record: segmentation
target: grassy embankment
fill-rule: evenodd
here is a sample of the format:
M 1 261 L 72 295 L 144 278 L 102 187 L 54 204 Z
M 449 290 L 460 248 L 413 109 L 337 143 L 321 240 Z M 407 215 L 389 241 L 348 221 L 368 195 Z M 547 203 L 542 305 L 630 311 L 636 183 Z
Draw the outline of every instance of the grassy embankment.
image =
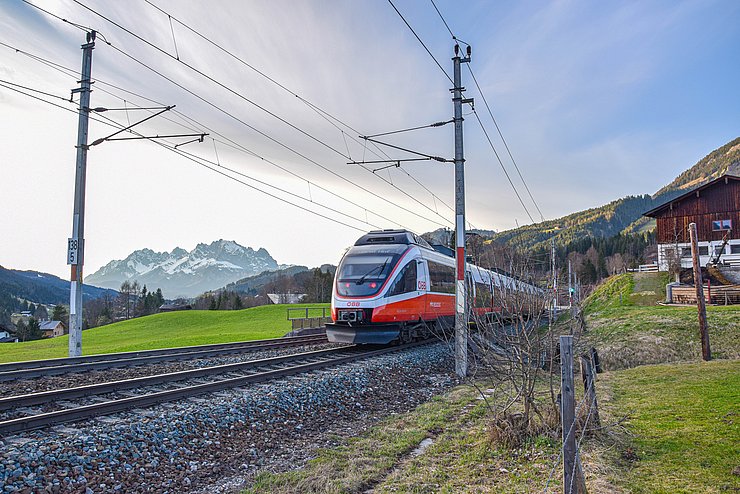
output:
M 608 427 L 585 442 L 584 457 L 589 493 L 691 493 L 736 492 L 740 490 L 739 433 L 740 360 L 643 366 L 601 374 L 597 386 L 603 424 L 621 421 L 621 427 Z M 360 437 L 341 439 L 341 447 L 319 451 L 305 468 L 281 474 L 262 473 L 247 493 L 356 493 L 371 492 L 458 493 L 487 492 L 518 493 L 541 492 L 558 453 L 559 442 L 545 434 L 531 439 L 522 447 L 511 451 L 491 441 L 486 407 L 471 387 L 460 387 L 406 414 L 385 419 Z M 698 346 L 684 340 L 696 340 L 696 309 L 652 306 L 663 297 L 664 276 L 623 275 L 609 280 L 587 302 L 588 336 L 614 368 L 661 360 L 699 360 Z M 716 356 L 738 357 L 738 328 L 740 311 L 736 308 L 713 307 L 708 309 Z M 560 467 L 556 468 L 549 492 L 561 492 Z M 412 453 L 424 438 L 433 438 L 433 443 L 418 456 Z
M 375 493 L 398 492 L 432 493 L 502 492 L 539 493 L 545 485 L 550 466 L 559 453 L 555 441 L 543 436 L 534 439 L 516 450 L 499 448 L 489 440 L 487 407 L 472 387 L 461 386 L 418 407 L 411 412 L 383 420 L 360 437 L 339 439 L 341 446 L 331 449 L 319 450 L 306 467 L 281 474 L 263 473 L 256 478 L 254 485 L 245 492 L 251 494 L 324 493 L 364 493 L 371 489 Z M 414 454 L 414 450 L 427 438 L 434 441 L 420 453 Z
M 698 318 L 696 307 L 672 307 L 656 305 L 665 298 L 666 275 L 661 273 L 628 273 L 608 278 L 584 303 L 587 331 L 584 337 L 588 344 L 597 348 L 607 369 L 617 369 L 633 367 L 637 365 L 696 360 L 701 356 L 701 347 L 698 335 Z M 735 359 L 740 358 L 740 306 L 707 306 L 707 315 L 712 353 L 715 358 Z
M 292 329 L 287 317 L 287 307 L 328 307 L 328 304 L 279 304 L 252 308 L 236 311 L 183 311 L 157 314 L 129 320 L 83 331 L 83 349 L 84 355 L 209 344 L 280 337 Z M 4 362 L 61 357 L 68 356 L 68 335 L 62 337 L 12 344 L 0 345 L 0 362 Z
M 616 433 L 600 438 L 602 472 L 610 484 L 622 492 L 635 493 L 716 493 L 740 491 L 740 360 L 718 360 L 710 362 L 654 365 L 607 373 L 601 379 L 601 410 L 605 423 L 627 417 L 624 433 Z

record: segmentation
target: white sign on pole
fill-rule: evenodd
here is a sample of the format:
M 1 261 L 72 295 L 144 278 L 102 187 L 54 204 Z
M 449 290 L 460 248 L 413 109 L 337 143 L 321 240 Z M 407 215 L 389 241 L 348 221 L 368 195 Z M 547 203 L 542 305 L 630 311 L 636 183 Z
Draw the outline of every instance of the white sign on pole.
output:
M 78 239 L 72 238 L 68 238 L 68 244 L 67 265 L 78 265 L 79 243 Z

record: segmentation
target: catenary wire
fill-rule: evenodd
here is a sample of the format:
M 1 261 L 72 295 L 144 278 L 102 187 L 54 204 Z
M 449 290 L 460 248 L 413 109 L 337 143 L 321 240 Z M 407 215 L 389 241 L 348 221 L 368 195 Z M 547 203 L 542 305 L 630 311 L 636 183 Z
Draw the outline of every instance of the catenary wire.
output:
M 374 193 L 365 187 L 330 169 L 271 136 L 240 119 L 191 90 L 120 48 L 108 42 L 109 46 L 123 55 L 138 63 L 178 87 L 236 120 L 266 138 L 285 148 L 348 183 L 394 206 L 431 223 L 441 226 L 447 225 L 420 214 L 381 195 Z M 175 59 L 172 55 L 123 26 L 85 5 L 78 0 L 73 1 L 119 28 L 171 58 Z M 182 64 L 243 99 L 253 104 L 258 105 L 227 86 L 182 60 L 177 60 Z M 344 153 L 312 136 L 311 137 L 320 142 L 330 149 L 345 157 Z M 276 116 L 277 119 L 285 120 L 280 117 Z M 289 125 L 293 125 L 286 121 Z
M 257 68 L 229 50 L 225 48 L 175 16 L 155 4 L 150 0 L 143 0 L 148 4 L 163 14 L 168 16 L 168 19 L 173 20 L 194 34 L 250 69 L 293 96 L 303 103 L 309 108 L 320 116 L 342 133 L 344 139 L 346 134 L 337 124 L 337 123 L 350 130 L 355 134 L 361 134 L 358 130 L 327 111 L 298 94 L 275 79 Z M 432 197 L 435 202 L 439 202 L 450 210 L 454 212 L 453 208 L 449 206 L 446 202 L 425 186 L 422 186 Z M 407 192 L 397 186 L 380 175 L 373 174 L 378 178 L 408 196 Z M 375 148 L 387 158 L 391 157 L 378 146 L 373 143 L 373 147 Z M 366 146 L 351 135 L 350 139 L 360 146 Z M 379 157 L 380 155 L 371 149 L 369 151 Z M 368 173 L 374 173 L 370 169 L 363 167 Z M 430 210 L 432 209 L 422 203 L 419 204 Z M 415 198 L 409 196 L 418 202 Z M 347 146 L 348 155 L 349 150 Z
M 511 151 L 494 116 L 486 98 L 474 74 L 470 64 L 466 64 L 476 86 L 478 91 L 504 145 L 521 181 L 524 185 L 527 192 L 532 202 L 540 215 L 541 221 L 545 220 L 542 212 L 531 192 L 526 181 L 522 175 L 517 163 L 513 156 Z
M 349 180 L 345 177 L 339 175 L 284 144 L 254 128 L 245 122 L 239 121 L 243 124 L 291 151 L 318 166 L 353 185 L 386 202 L 438 226 L 446 226 L 438 222 L 413 211 L 392 201 L 381 195 L 375 194 L 364 187 Z M 108 45 L 166 79 L 209 104 L 222 111 L 233 118 L 233 116 L 209 102 L 203 98 L 188 90 L 168 77 L 120 49 L 115 46 L 101 35 L 101 37 Z M 75 0 L 80 5 L 102 17 L 132 35 L 153 46 L 158 50 L 173 58 L 170 54 L 107 18 L 81 3 Z M 377 174 L 372 174 L 375 176 L 395 187 L 423 206 L 439 216 L 449 223 L 450 221 L 428 206 L 422 203 L 412 196 Z M 56 18 L 79 28 L 80 26 L 72 22 L 49 13 L 51 15 Z M 38 7 L 26 0 L 23 0 L 29 5 L 38 9 Z M 48 13 L 49 12 L 39 8 L 42 12 Z M 367 171 L 372 173 L 372 171 L 364 167 Z M 443 204 L 445 202 L 438 198 Z M 339 155 L 344 155 L 340 151 Z
M 194 66 L 173 55 L 152 42 L 146 39 L 94 9 L 86 5 L 79 0 L 72 0 L 77 4 L 132 36 L 170 58 L 176 61 L 222 88 L 289 126 L 299 132 L 343 157 L 348 158 L 344 153 L 280 116 L 218 80 L 214 77 L 206 73 Z
M 501 167 L 515 194 L 526 213 L 532 222 L 532 223 L 536 223 L 529 211 L 522 199 L 503 163 L 498 153 L 495 148 L 491 139 L 476 110 L 474 114 L 483 132 Z
M 304 159 L 342 180 L 394 206 L 429 222 L 442 226 L 446 226 L 438 222 L 409 209 L 369 190 L 365 187 L 332 170 L 284 143 L 261 131 L 237 116 L 213 103 L 204 97 L 180 84 L 156 69 L 119 48 L 111 44 L 109 46 L 123 55 L 138 63 L 181 89 L 240 123 Z
M 188 120 L 201 128 L 195 128 L 175 121 L 163 115 L 161 118 L 195 132 L 200 132 L 204 129 L 230 142 L 218 141 L 220 143 L 264 161 L 302 180 L 327 193 L 375 216 L 388 222 L 396 224 L 403 228 L 410 229 L 400 223 L 357 203 L 350 200 L 316 183 L 310 181 L 296 173 L 254 152 L 226 136 L 175 109 L 171 111 L 187 122 Z M 0 41 L 1 45 L 20 53 L 63 73 L 68 76 L 76 78 L 76 71 L 64 66 L 4 43 Z M 163 106 L 163 103 L 105 81 L 95 78 L 97 83 L 114 88 L 152 103 Z M 117 98 L 124 99 L 119 96 L 98 86 L 99 90 Z M 377 226 L 364 220 L 369 226 Z
M 444 74 L 450 82 L 454 84 L 454 83 L 448 72 L 445 70 L 435 56 L 434 56 L 426 45 L 395 5 L 392 0 L 388 0 L 388 1 L 395 11 L 414 35 L 419 42 L 424 48 L 428 54 L 439 68 Z
M 131 35 L 172 59 L 177 61 L 210 81 L 262 110 L 310 138 L 345 158 L 350 159 L 347 155 L 316 137 L 262 106 L 192 65 L 182 60 L 175 57 L 165 50 L 135 33 L 129 29 L 81 2 L 80 0 L 72 0 L 77 4 Z M 335 175 L 341 178 L 371 194 L 389 203 L 438 226 L 445 226 L 445 225 L 415 212 L 374 193 L 356 183 L 349 180 L 347 178 L 335 173 Z M 125 54 L 134 60 L 149 68 L 147 65 L 110 43 L 108 45 L 120 52 Z M 270 136 L 250 126 L 255 131 L 277 143 L 280 142 Z M 422 206 L 427 207 L 417 199 L 402 191 L 413 200 L 420 203 Z M 447 218 L 442 217 L 445 221 L 450 222 Z M 295 152 L 293 149 L 288 147 L 291 151 Z M 431 208 L 427 208 L 431 211 L 434 212 Z M 159 71 L 154 71 L 161 75 Z M 180 84 L 178 86 L 184 89 Z M 279 143 L 285 147 L 283 143 Z
M 524 185 L 527 192 L 531 200 L 538 212 L 542 221 L 544 221 L 544 216 L 539 206 L 533 196 L 516 162 L 505 138 L 493 114 L 490 106 L 477 80 L 470 64 L 466 64 L 471 76 L 492 120 L 503 143 L 520 179 Z M 469 46 L 468 43 L 457 38 L 434 1 L 430 0 L 433 6 L 453 40 L 461 42 Z
M 180 150 L 162 143 L 156 140 L 144 136 L 137 132 L 132 131 L 132 133 L 161 146 L 202 166 L 250 188 L 307 212 L 350 228 L 360 231 L 365 231 L 365 229 L 354 226 L 331 217 L 307 208 L 259 188 L 253 185 L 243 181 L 215 168 L 203 163 L 204 159 L 199 157 L 194 157 Z M 45 103 L 72 113 L 78 114 L 78 110 L 66 107 L 4 84 L 0 82 L 0 87 L 4 87 L 24 95 Z M 98 118 L 91 116 L 89 118 L 94 121 L 112 126 L 116 128 L 122 128 L 121 124 L 113 123 L 111 118 L 99 114 Z M 252 180 L 266 185 L 304 200 L 306 199 L 250 177 L 248 177 Z M 362 223 L 366 223 L 365 221 L 354 218 L 344 213 L 340 213 Z M 312 203 L 331 210 L 331 208 L 312 201 L 308 201 Z M 247 176 L 239 172 L 234 172 L 239 175 L 247 177 Z M 221 167 L 233 172 L 233 170 L 225 167 Z

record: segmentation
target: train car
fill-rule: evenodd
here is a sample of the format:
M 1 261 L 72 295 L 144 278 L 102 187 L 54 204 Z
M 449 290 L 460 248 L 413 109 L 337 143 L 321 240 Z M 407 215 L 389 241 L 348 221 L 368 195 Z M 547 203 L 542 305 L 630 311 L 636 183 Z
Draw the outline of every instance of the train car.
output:
M 455 314 L 455 259 L 436 251 L 422 237 L 405 230 L 383 230 L 370 232 L 359 239 L 345 254 L 340 262 L 335 275 L 331 307 L 332 323 L 327 325 L 328 341 L 344 343 L 387 344 L 394 342 L 405 342 L 428 336 L 435 329 L 453 326 Z M 506 300 L 493 293 L 538 293 L 538 288 L 503 274 L 466 264 L 471 296 L 471 315 L 485 317 L 502 312 Z

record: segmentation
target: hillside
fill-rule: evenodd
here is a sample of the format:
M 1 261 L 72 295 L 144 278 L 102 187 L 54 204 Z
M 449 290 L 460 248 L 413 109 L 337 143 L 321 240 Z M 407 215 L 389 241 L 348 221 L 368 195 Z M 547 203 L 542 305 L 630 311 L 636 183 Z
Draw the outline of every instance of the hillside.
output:
M 63 304 L 68 304 L 70 297 L 70 282 L 50 274 L 33 271 L 24 271 L 9 269 L 0 266 L 0 307 L 12 310 L 17 299 L 23 299 L 36 304 L 40 303 L 48 305 Z M 83 287 L 83 296 L 87 299 L 98 299 L 106 294 L 114 298 L 118 294 L 115 290 L 100 288 L 86 284 Z
M 272 271 L 264 271 L 256 275 L 243 278 L 228 284 L 224 288 L 225 290 L 254 295 L 258 294 L 261 288 L 269 284 L 277 281 L 283 278 L 292 278 L 296 275 L 308 271 L 307 266 L 292 266 Z
M 642 213 L 675 197 L 690 189 L 721 176 L 732 166 L 740 164 L 740 136 L 710 153 L 651 196 L 647 195 L 629 196 L 613 201 L 606 205 L 578 212 L 559 218 L 498 233 L 493 236 L 495 241 L 514 243 L 526 247 L 538 247 L 547 242 L 554 236 L 559 245 L 587 236 L 606 237 L 622 232 L 627 233 L 641 232 L 654 227 L 654 223 L 651 219 L 643 217 Z
M 584 302 L 583 308 L 587 330 L 584 337 L 588 345 L 598 349 L 605 368 L 610 370 L 634 367 L 639 365 L 694 360 L 700 359 L 701 347 L 698 335 L 697 311 L 695 307 L 676 307 L 656 305 L 665 298 L 665 285 L 668 280 L 666 273 L 626 273 L 610 277 L 595 290 Z M 740 341 L 737 337 L 740 332 L 740 306 L 707 306 L 707 315 L 712 353 L 715 358 L 735 359 L 740 358 Z
M 186 311 L 163 313 L 137 318 L 83 331 L 83 350 L 85 355 L 219 343 L 281 337 L 292 329 L 286 316 L 288 307 L 315 307 L 321 304 L 304 305 L 270 305 L 235 311 Z M 0 362 L 53 358 L 67 356 L 68 346 L 68 336 L 22 343 L 4 344 L 0 353 Z

